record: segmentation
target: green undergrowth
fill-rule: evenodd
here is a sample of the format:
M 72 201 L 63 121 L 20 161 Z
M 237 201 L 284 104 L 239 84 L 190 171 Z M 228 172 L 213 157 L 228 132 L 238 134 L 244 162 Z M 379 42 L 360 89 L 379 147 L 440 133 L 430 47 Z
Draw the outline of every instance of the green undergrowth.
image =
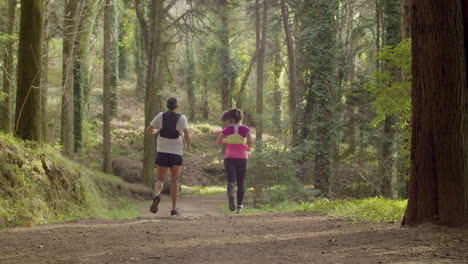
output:
M 181 194 L 185 196 L 207 196 L 225 193 L 226 191 L 226 187 L 222 186 L 190 186 L 182 185 L 182 190 Z
M 39 146 L 35 143 L 19 140 L 10 135 L 0 134 L 0 228 L 20 226 L 29 226 L 37 224 L 76 219 L 95 218 L 128 218 L 137 216 L 143 200 L 151 196 L 151 190 L 145 187 L 126 183 L 116 177 L 91 170 L 67 159 L 60 155 L 60 149 L 50 146 Z
M 407 203 L 407 200 L 393 200 L 381 197 L 375 197 L 348 201 L 339 200 L 329 201 L 325 199 L 312 202 L 301 202 L 285 201 L 272 206 L 268 204 L 259 206 L 259 208 L 244 207 L 243 213 L 250 214 L 257 213 L 280 212 L 303 211 L 315 211 L 325 213 L 325 214 L 341 218 L 359 221 L 372 222 L 400 222 L 403 218 Z M 226 204 L 221 209 L 226 213 L 232 213 L 228 208 Z

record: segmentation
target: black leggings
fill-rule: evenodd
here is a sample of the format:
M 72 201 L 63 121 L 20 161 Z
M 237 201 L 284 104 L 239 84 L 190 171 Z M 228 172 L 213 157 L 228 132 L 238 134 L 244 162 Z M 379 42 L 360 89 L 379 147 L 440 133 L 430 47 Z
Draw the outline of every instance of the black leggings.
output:
M 224 161 L 224 165 L 226 170 L 227 176 L 227 189 L 228 195 L 232 195 L 235 187 L 235 183 L 237 183 L 237 204 L 241 206 L 243 201 L 244 195 L 244 181 L 246 176 L 247 170 L 247 159 L 230 158 L 226 158 Z

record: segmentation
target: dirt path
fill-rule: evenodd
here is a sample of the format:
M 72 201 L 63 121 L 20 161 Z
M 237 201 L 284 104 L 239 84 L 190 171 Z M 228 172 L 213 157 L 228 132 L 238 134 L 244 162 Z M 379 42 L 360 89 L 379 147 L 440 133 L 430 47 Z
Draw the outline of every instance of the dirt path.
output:
M 17 228 L 0 231 L 0 263 L 154 263 L 329 263 L 468 263 L 468 229 L 427 226 L 412 229 L 400 228 L 398 224 L 374 224 L 337 219 L 316 213 L 291 213 L 244 215 L 222 215 L 215 209 L 224 202 L 224 195 L 215 197 L 183 198 L 179 206 L 184 217 L 167 217 L 170 207 L 167 198 L 161 205 L 161 211 L 155 216 L 144 212 L 144 216 L 136 219 L 122 220 L 96 220 L 76 221 L 36 226 L 28 228 Z

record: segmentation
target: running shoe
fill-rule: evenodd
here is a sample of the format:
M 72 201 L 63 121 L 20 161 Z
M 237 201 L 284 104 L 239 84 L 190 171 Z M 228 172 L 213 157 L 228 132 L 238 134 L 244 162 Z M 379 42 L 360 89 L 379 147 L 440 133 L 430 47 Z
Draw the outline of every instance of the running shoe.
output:
M 229 207 L 230 210 L 233 211 L 235 210 L 234 197 L 233 195 L 228 195 Z
M 244 206 L 241 205 L 237 206 L 236 214 L 237 212 L 237 214 L 241 214 L 243 207 Z
M 181 216 L 181 214 L 177 211 L 179 210 L 171 210 L 171 216 Z
M 152 204 L 150 208 L 150 212 L 153 213 L 157 213 L 158 209 L 158 207 L 160 200 L 160 196 L 158 195 L 159 196 L 155 196 L 153 200 Z

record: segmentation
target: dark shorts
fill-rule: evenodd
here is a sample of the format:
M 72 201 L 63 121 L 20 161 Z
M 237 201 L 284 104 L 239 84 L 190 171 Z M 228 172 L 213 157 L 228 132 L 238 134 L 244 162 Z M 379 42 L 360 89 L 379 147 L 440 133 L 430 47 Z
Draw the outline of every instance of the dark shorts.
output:
M 183 162 L 182 156 L 180 155 L 168 153 L 157 152 L 157 156 L 156 159 L 155 164 L 160 166 L 162 167 L 166 167 L 181 166 Z

